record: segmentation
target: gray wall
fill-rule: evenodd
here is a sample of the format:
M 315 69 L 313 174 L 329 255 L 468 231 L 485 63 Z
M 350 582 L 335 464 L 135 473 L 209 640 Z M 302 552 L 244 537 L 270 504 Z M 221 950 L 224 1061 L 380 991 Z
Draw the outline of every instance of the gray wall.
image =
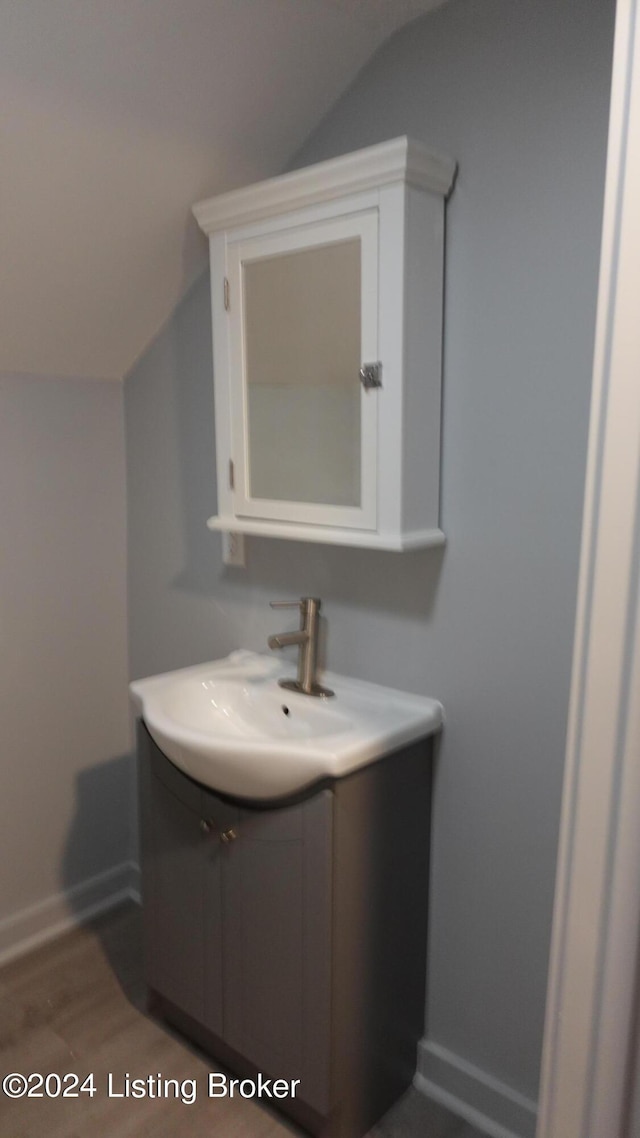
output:
M 127 875 L 121 868 L 131 860 L 129 722 L 127 701 L 126 564 L 123 398 L 121 384 L 79 379 L 0 375 L 0 643 L 0 740 L 2 759 L 2 787 L 0 795 L 0 955 L 26 939 L 41 934 L 82 907 L 103 900 Z
M 336 670 L 438 697 L 445 704 L 447 721 L 436 771 L 427 1037 L 452 1056 L 451 1091 L 457 1062 L 469 1063 L 515 1092 L 535 1099 L 537 1091 L 571 656 L 592 356 L 613 23 L 613 0 L 455 0 L 396 35 L 368 65 L 296 159 L 301 165 L 406 132 L 458 158 L 460 176 L 448 210 L 442 523 L 449 540 L 445 551 L 395 555 L 255 539 L 249 542 L 247 571 L 223 569 L 219 537 L 205 531 L 205 517 L 216 511 L 207 284 L 198 283 L 126 383 L 130 556 L 130 657 L 135 676 L 222 655 L 238 645 L 264 650 L 266 635 L 283 623 L 268 610 L 268 599 L 314 593 L 322 596 L 328 623 L 329 665 Z

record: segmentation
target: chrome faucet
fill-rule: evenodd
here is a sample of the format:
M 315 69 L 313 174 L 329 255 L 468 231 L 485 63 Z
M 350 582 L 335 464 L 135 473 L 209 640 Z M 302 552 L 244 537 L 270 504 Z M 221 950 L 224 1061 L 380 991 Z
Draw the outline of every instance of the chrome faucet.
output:
M 311 597 L 302 597 L 299 601 L 289 602 L 270 602 L 270 608 L 298 608 L 300 612 L 300 626 L 297 631 L 275 634 L 268 637 L 268 646 L 272 649 L 280 649 L 287 646 L 297 645 L 299 649 L 298 666 L 298 675 L 296 680 L 282 679 L 278 682 L 283 688 L 307 695 L 326 698 L 335 694 L 317 682 L 317 658 L 319 623 L 319 614 L 321 606 L 321 599 Z

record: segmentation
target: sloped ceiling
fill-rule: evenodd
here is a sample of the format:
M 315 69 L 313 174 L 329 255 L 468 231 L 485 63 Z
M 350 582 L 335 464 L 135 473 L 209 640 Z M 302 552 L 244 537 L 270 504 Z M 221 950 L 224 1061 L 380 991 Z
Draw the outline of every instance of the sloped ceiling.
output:
M 190 215 L 191 204 L 200 198 L 278 173 L 379 44 L 398 27 L 442 0 L 4 0 L 0 8 L 0 103 L 3 121 L 0 146 L 0 372 L 121 378 L 148 344 L 206 260 L 205 242 Z

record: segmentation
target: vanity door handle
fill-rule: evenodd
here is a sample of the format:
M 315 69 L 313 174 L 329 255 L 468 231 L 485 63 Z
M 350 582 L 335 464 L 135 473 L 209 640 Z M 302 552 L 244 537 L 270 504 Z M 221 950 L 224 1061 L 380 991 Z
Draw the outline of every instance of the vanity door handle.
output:
M 221 841 L 227 844 L 236 840 L 237 836 L 236 832 L 233 828 L 229 828 L 221 832 L 220 837 Z
M 201 818 L 200 823 L 200 829 L 203 834 L 207 835 L 211 833 L 215 827 L 215 821 L 212 819 Z

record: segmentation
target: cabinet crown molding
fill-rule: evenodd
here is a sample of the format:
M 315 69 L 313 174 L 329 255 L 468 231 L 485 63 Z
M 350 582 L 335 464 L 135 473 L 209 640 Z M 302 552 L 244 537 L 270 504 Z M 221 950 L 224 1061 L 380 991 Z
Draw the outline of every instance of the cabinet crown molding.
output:
M 193 213 L 202 230 L 209 235 L 221 230 L 282 214 L 283 210 L 294 210 L 399 181 L 447 197 L 452 190 L 458 166 L 453 159 L 433 152 L 421 143 L 404 136 L 298 170 L 204 200 L 193 206 Z

